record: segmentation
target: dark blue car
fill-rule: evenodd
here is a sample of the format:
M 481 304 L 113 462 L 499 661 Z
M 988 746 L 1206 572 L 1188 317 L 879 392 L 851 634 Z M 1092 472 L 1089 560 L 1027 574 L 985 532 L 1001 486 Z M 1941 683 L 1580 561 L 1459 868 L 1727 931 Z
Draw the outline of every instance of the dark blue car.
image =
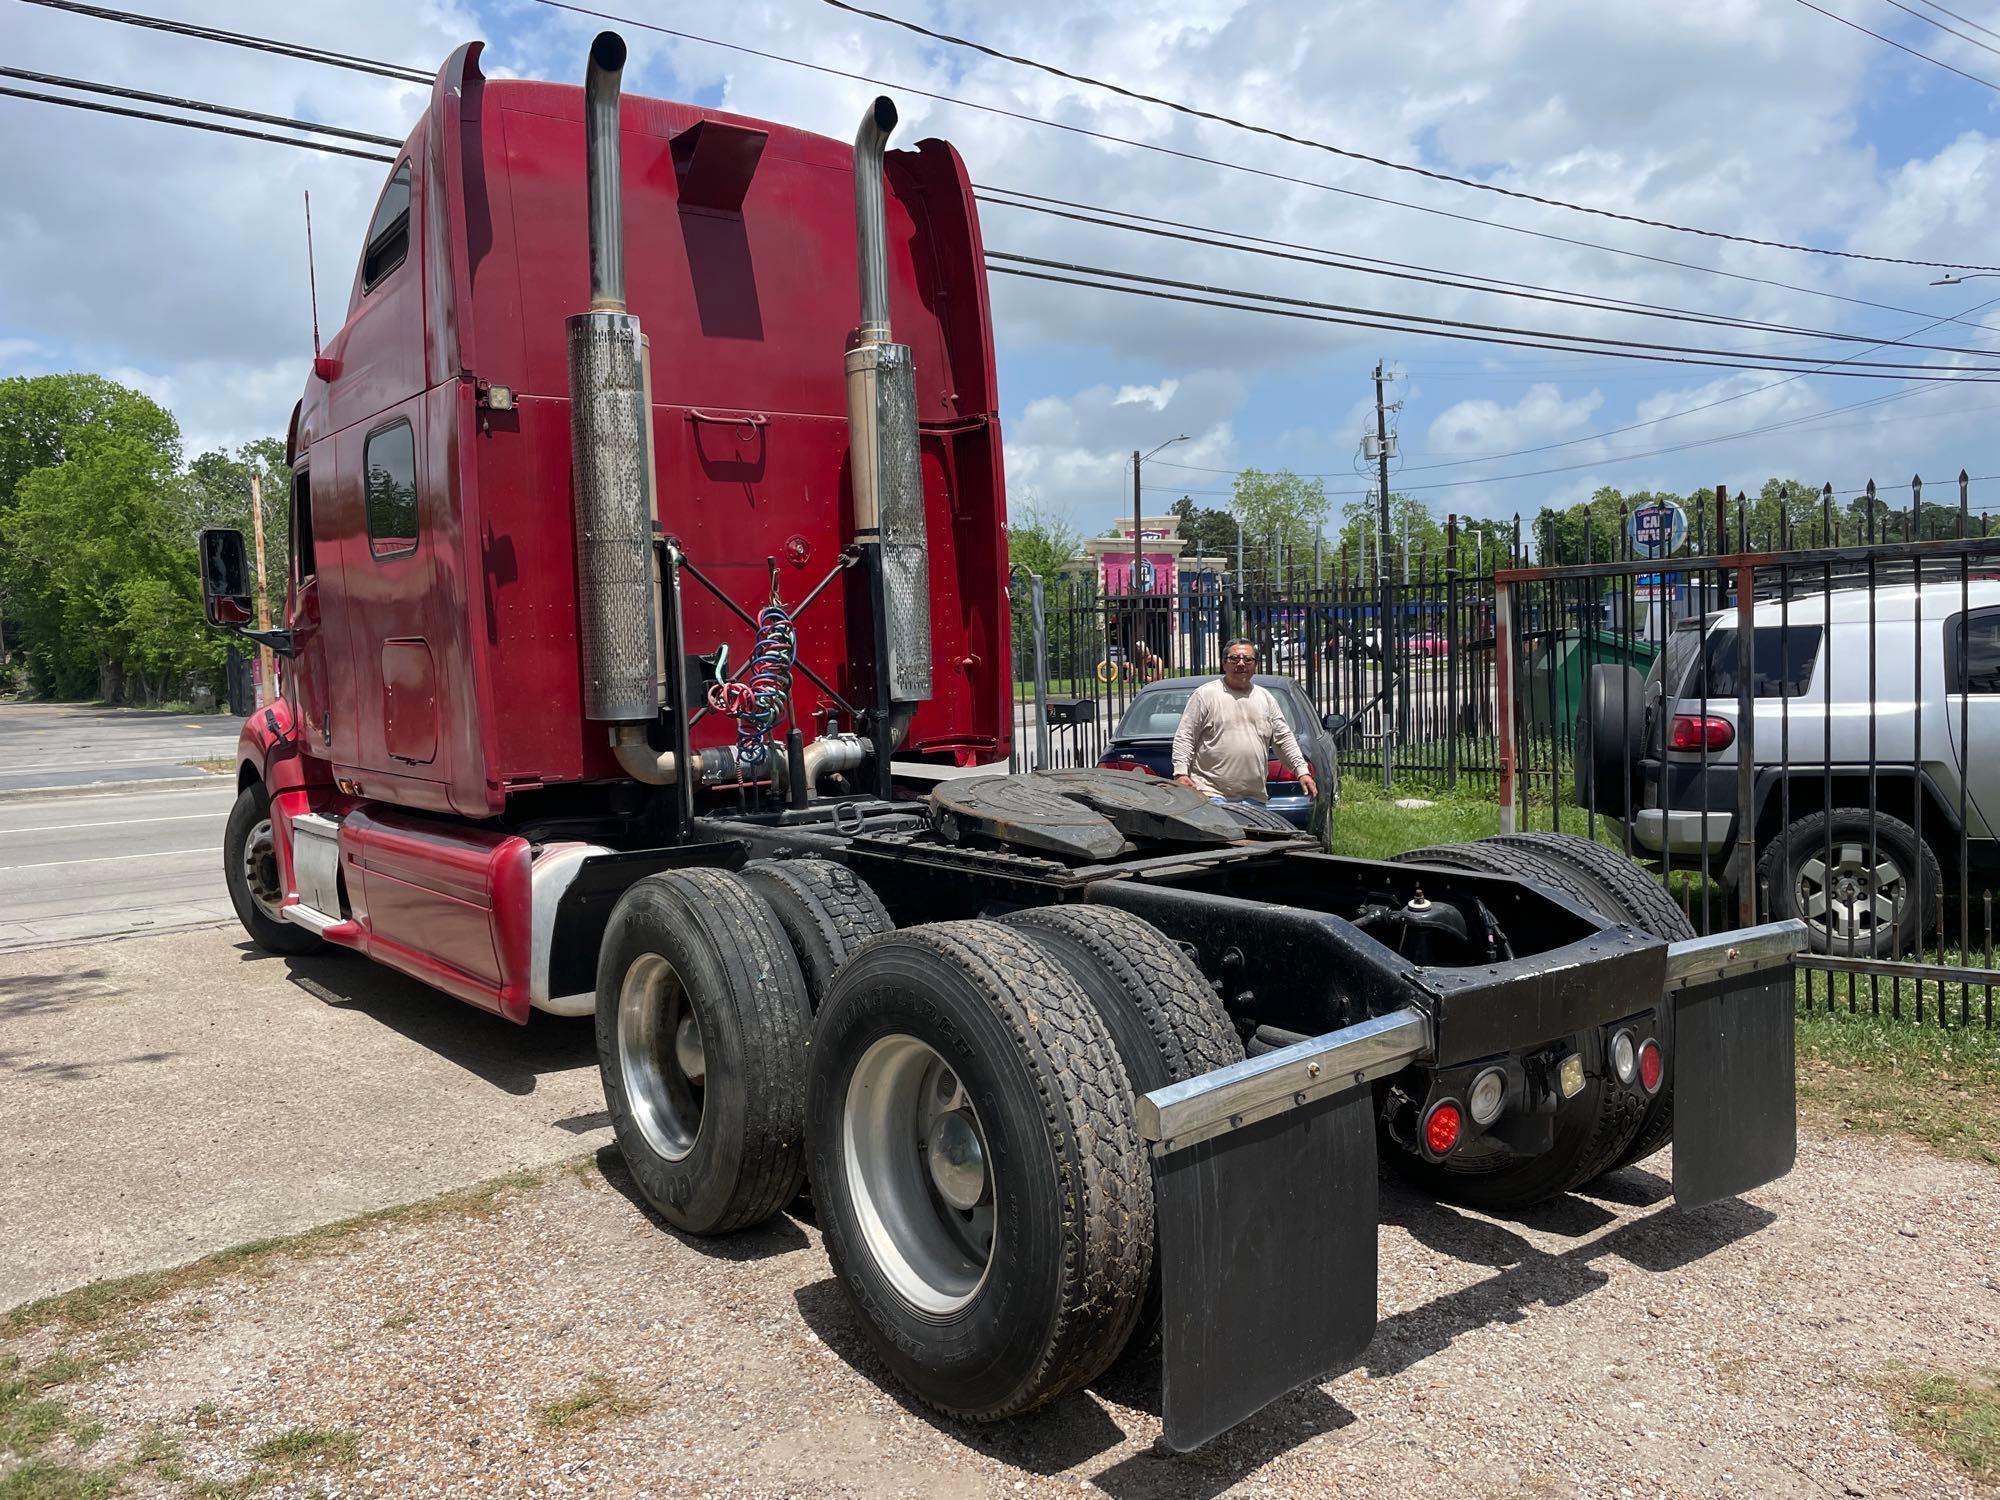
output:
M 1098 764 L 1101 768 L 1137 771 L 1164 778 L 1172 776 L 1171 751 L 1173 738 L 1192 692 L 1214 677 L 1189 677 L 1161 680 L 1144 688 L 1127 708 Z M 1311 766 L 1324 799 L 1337 799 L 1337 765 L 1332 741 L 1326 726 L 1297 682 L 1288 677 L 1259 675 L 1252 680 L 1272 693 L 1292 728 Z M 1270 809 L 1302 829 L 1312 826 L 1313 801 L 1305 796 L 1295 775 L 1275 758 L 1268 763 L 1266 789 Z

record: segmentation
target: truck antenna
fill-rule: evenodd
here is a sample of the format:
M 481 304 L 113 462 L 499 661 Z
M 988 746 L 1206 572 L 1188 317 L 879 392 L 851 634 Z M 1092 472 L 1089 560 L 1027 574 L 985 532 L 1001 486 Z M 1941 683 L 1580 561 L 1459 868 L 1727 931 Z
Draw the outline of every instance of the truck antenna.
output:
M 304 194 L 306 235 L 308 256 L 309 292 L 311 312 L 314 358 L 317 365 L 320 355 L 320 336 L 317 318 L 316 281 L 313 256 L 310 211 L 310 193 L 307 189 Z

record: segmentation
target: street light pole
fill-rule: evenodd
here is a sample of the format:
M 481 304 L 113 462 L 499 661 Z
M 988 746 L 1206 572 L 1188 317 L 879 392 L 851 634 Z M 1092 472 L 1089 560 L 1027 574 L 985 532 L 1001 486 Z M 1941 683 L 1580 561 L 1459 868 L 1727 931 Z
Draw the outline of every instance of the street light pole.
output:
M 1143 560 L 1142 523 L 1143 502 L 1142 469 L 1143 462 L 1166 447 L 1190 439 L 1185 435 L 1178 435 L 1144 453 L 1133 450 L 1133 500 L 1132 559 L 1129 589 L 1132 599 L 1132 635 L 1130 650 L 1135 663 L 1143 633 L 1143 602 L 1141 589 Z

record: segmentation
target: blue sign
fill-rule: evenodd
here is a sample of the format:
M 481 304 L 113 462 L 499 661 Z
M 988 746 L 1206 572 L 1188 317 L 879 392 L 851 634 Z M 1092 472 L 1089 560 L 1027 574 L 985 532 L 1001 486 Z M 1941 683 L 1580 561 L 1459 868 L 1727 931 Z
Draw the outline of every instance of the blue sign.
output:
M 1688 530 L 1686 514 L 1678 504 L 1663 503 L 1638 507 L 1627 516 L 1627 532 L 1634 552 L 1640 555 L 1657 557 L 1677 552 L 1686 542 Z

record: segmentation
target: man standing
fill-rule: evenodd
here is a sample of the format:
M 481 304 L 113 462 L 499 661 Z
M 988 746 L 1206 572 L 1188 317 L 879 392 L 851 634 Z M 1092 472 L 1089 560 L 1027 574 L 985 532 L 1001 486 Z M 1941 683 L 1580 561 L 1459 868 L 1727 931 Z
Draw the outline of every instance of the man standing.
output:
M 1274 695 L 1253 681 L 1257 660 L 1254 642 L 1240 637 L 1229 640 L 1223 654 L 1224 677 L 1201 685 L 1190 697 L 1172 744 L 1174 780 L 1216 800 L 1267 801 L 1266 773 L 1268 760 L 1276 757 L 1296 774 L 1307 797 L 1317 798 L 1316 782 L 1306 758 Z

